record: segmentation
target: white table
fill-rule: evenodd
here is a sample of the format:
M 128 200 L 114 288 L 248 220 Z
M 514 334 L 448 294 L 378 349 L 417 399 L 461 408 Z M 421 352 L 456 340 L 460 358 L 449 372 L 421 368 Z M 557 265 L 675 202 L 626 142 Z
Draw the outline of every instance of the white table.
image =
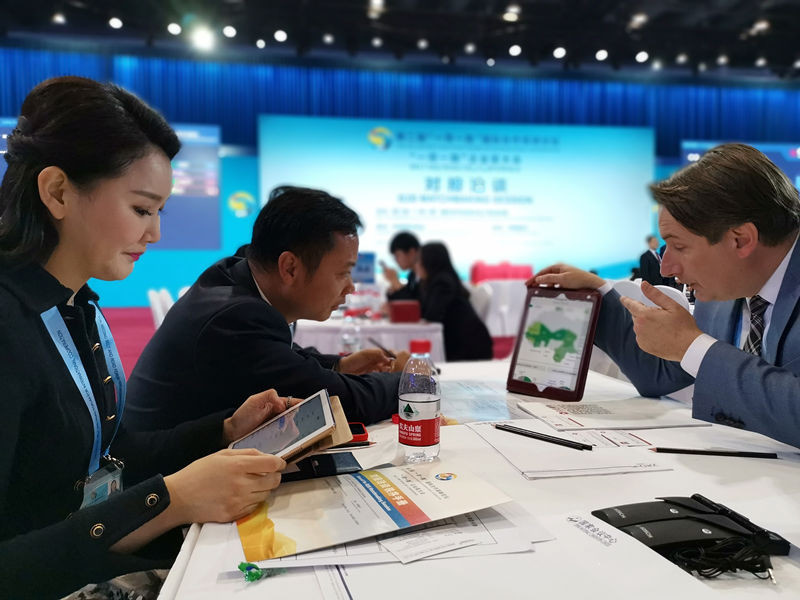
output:
M 362 349 L 372 347 L 367 338 L 372 337 L 387 349 L 408 350 L 410 341 L 414 339 L 426 339 L 431 341 L 431 358 L 437 364 L 445 361 L 443 333 L 442 323 L 430 322 L 404 323 L 392 323 L 387 320 L 354 319 L 353 322 L 358 326 Z M 344 319 L 329 319 L 325 321 L 297 320 L 294 342 L 303 347 L 312 346 L 321 352 L 327 354 L 338 354 L 342 349 L 342 334 L 346 324 Z
M 551 479 L 529 481 L 466 426 L 443 427 L 441 457 L 468 461 L 472 470 L 525 506 L 557 539 L 537 544 L 533 553 L 422 561 L 403 566 L 399 564 L 346 567 L 354 599 L 462 598 L 466 599 L 555 597 L 559 599 L 618 598 L 676 599 L 717 598 L 735 599 L 800 598 L 800 552 L 794 547 L 791 556 L 772 559 L 778 585 L 758 580 L 748 573 L 711 580 L 696 580 L 636 541 L 634 552 L 651 568 L 630 568 L 600 546 L 577 549 L 575 527 L 566 520 L 566 515 L 617 505 L 652 500 L 659 496 L 687 496 L 698 492 L 745 514 L 756 523 L 779 533 L 797 545 L 800 539 L 800 459 L 774 460 L 659 454 L 658 461 L 672 465 L 673 471 L 604 476 Z M 234 598 L 318 598 L 322 595 L 313 569 L 290 569 L 287 573 L 253 584 L 223 579 L 211 588 L 193 589 L 192 584 L 198 572 L 212 567 L 192 561 L 199 526 L 194 525 L 161 593 L 169 598 Z M 494 403 L 443 402 L 444 412 L 464 418 L 472 411 L 476 417 L 488 419 L 516 418 L 518 396 L 500 393 Z M 442 380 L 482 380 L 501 387 L 508 369 L 507 360 L 481 363 L 452 363 L 443 365 Z M 593 393 L 614 391 L 621 398 L 636 394 L 630 384 L 591 372 L 586 388 L 586 400 L 591 402 Z M 718 432 L 734 439 L 760 442 L 765 447 L 785 447 L 756 434 L 726 428 Z M 670 429 L 678 445 L 710 428 Z M 550 444 L 532 442 L 531 449 L 546 464 Z M 373 436 L 392 435 L 391 423 L 376 425 Z M 628 544 L 635 541 L 620 533 Z M 625 449 L 651 454 L 644 449 Z

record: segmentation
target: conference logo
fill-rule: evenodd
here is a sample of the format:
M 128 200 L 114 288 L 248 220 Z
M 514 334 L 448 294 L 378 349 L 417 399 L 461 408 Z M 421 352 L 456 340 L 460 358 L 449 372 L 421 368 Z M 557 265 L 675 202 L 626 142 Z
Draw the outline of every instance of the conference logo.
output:
M 458 476 L 454 473 L 450 472 L 443 472 L 445 473 L 440 473 L 435 475 L 435 479 L 442 481 L 449 481 L 454 479 Z
M 246 218 L 254 212 L 256 207 L 256 202 L 254 197 L 249 193 L 245 191 L 239 191 L 230 195 L 227 201 L 228 208 L 232 211 L 237 218 Z
M 370 130 L 367 135 L 367 139 L 373 146 L 379 150 L 387 150 L 390 146 L 393 140 L 393 134 L 387 127 L 379 126 Z

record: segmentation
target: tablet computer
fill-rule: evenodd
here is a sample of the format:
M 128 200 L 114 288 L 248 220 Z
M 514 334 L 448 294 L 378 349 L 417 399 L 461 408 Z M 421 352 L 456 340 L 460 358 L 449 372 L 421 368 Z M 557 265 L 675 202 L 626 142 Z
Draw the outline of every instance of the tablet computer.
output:
M 336 426 L 327 389 L 323 389 L 260 426 L 250 433 L 230 444 L 228 448 L 255 448 L 265 453 L 278 456 L 288 461 L 290 458 L 331 433 Z
M 573 290 L 549 287 L 533 287 L 528 291 L 506 385 L 509 391 L 563 401 L 579 401 L 583 395 L 601 299 L 601 294 L 595 290 L 585 289 Z

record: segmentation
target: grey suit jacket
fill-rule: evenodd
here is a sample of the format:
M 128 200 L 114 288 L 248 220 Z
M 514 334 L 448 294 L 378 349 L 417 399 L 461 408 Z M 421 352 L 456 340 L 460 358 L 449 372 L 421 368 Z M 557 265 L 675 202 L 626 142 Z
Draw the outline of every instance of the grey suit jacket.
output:
M 695 380 L 681 368 L 678 362 L 667 361 L 643 352 L 636 343 L 630 315 L 620 302 L 618 292 L 612 291 L 604 296 L 594 343 L 612 358 L 643 396 L 662 396 L 694 383 L 693 417 L 755 431 L 800 448 L 800 300 L 800 243 L 791 257 L 773 312 L 762 357 L 753 356 L 738 349 L 734 337 L 741 315 L 743 299 L 723 302 L 697 302 L 694 315 L 699 328 L 718 340 L 705 355 Z

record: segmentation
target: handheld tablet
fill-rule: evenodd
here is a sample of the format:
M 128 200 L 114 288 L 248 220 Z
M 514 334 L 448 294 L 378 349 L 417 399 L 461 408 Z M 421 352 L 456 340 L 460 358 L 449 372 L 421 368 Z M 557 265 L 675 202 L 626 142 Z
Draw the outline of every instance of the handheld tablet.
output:
M 323 389 L 260 426 L 250 433 L 230 444 L 228 448 L 255 448 L 265 453 L 275 455 L 287 460 L 293 455 L 311 445 L 331 432 L 336 427 L 327 390 Z
M 601 298 L 600 292 L 588 289 L 570 290 L 561 288 L 533 287 L 528 292 L 507 380 L 507 389 L 513 392 L 565 401 L 579 401 L 583 395 Z

